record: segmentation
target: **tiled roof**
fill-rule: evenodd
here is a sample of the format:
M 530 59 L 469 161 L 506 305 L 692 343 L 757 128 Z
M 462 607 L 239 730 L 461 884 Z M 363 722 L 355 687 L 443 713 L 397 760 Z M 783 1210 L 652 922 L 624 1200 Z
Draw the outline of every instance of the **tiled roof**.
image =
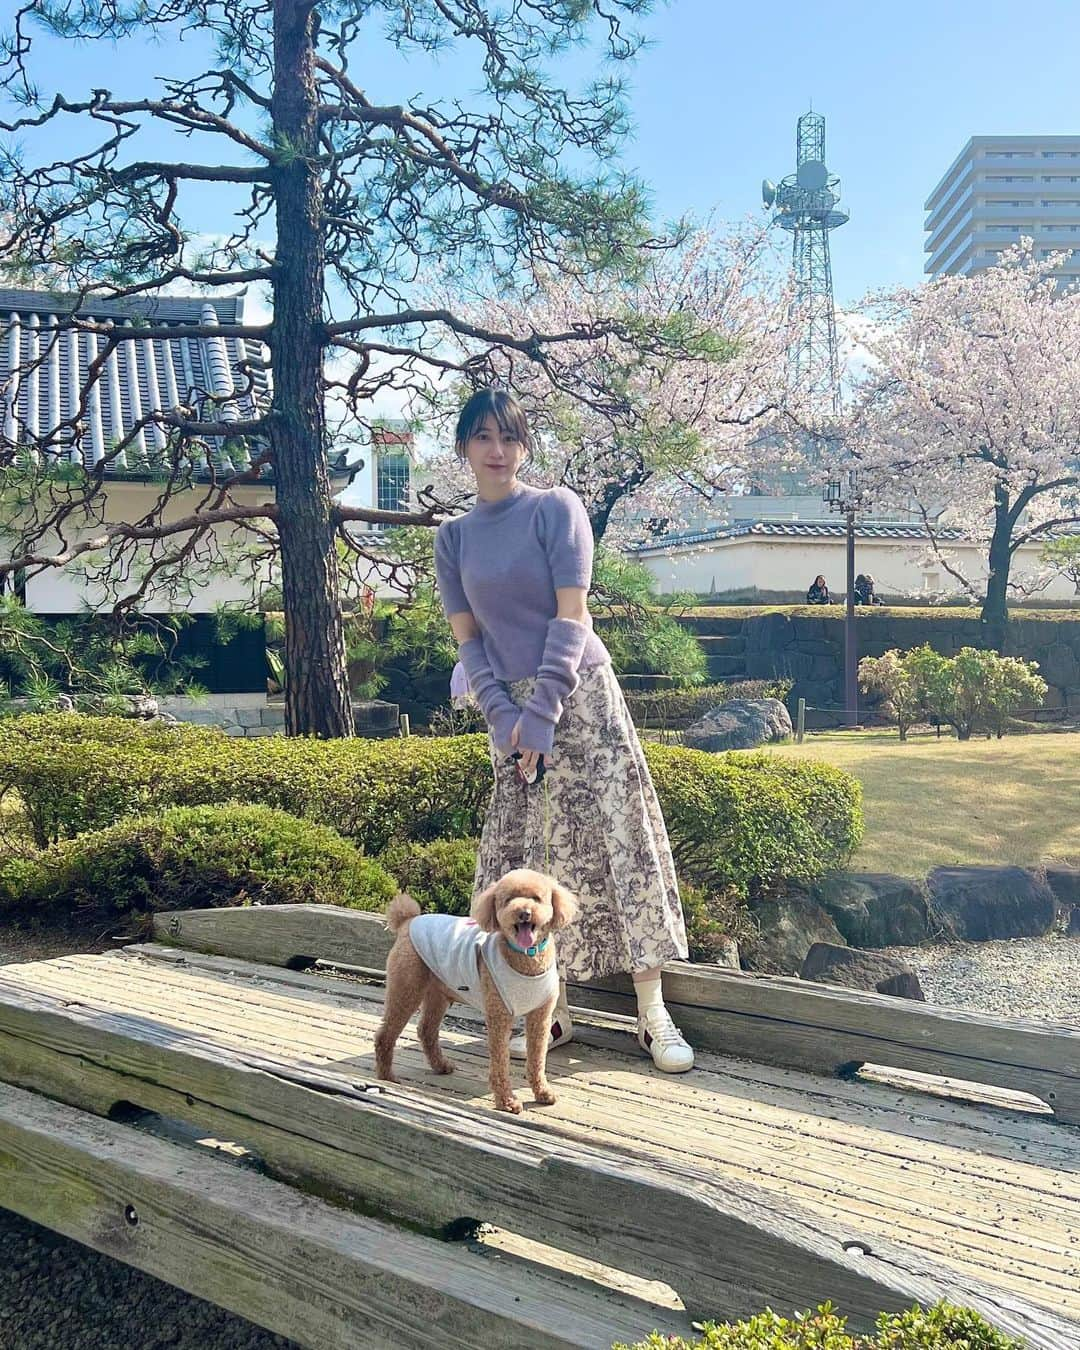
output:
M 269 392 L 265 371 L 253 370 L 251 392 L 240 362 L 265 358 L 258 341 L 213 335 L 201 337 L 131 339 L 114 350 L 90 392 L 79 435 L 67 436 L 60 457 L 91 468 L 149 412 L 189 406 L 207 420 L 233 422 L 252 419 Z M 75 415 L 88 369 L 105 345 L 101 336 L 57 326 L 71 311 L 72 300 L 38 291 L 0 287 L 0 444 L 25 445 Z M 210 327 L 243 323 L 244 295 L 224 298 L 148 296 L 117 301 L 88 299 L 78 316 L 132 327 L 134 322 L 168 326 L 197 324 Z M 109 474 L 128 475 L 151 471 L 167 440 L 162 429 L 149 424 L 109 466 Z M 228 441 L 216 437 L 212 443 L 219 471 L 230 472 L 250 465 L 250 445 L 245 437 Z
M 655 539 L 641 541 L 631 547 L 633 552 L 652 551 L 747 537 L 766 538 L 845 538 L 847 526 L 843 520 L 834 518 L 818 520 L 745 520 L 722 526 L 661 536 Z M 928 538 L 925 530 L 918 522 L 902 521 L 855 521 L 855 535 L 860 540 L 889 539 L 916 542 Z M 962 540 L 965 534 L 960 529 L 944 528 L 936 531 L 936 538 L 952 541 Z

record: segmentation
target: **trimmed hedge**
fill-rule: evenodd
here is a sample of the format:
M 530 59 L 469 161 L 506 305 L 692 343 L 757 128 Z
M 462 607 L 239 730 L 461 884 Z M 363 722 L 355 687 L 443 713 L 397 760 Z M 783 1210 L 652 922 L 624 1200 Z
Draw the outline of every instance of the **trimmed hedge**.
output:
M 0 724 L 0 796 L 16 791 L 26 806 L 39 846 L 105 827 L 121 817 L 179 805 L 211 805 L 234 800 L 273 807 L 333 828 L 368 855 L 378 855 L 395 842 L 478 837 L 493 781 L 485 736 L 325 741 L 277 738 L 245 740 L 202 735 L 162 737 L 152 730 L 145 743 L 120 737 L 110 741 L 93 725 L 82 742 L 72 737 L 73 724 L 108 721 L 69 715 L 34 719 L 33 733 L 10 734 L 8 723 Z M 682 877 L 716 895 L 732 887 L 740 896 L 769 889 L 785 878 L 809 882 L 829 869 L 842 867 L 863 833 L 859 784 L 847 774 L 828 765 L 757 754 L 718 755 L 649 743 L 644 746 Z
M 902 1313 L 882 1313 L 878 1318 L 876 1335 L 866 1336 L 846 1331 L 846 1320 L 827 1302 L 814 1311 L 787 1318 L 768 1310 L 748 1320 L 731 1323 L 704 1323 L 701 1336 L 693 1341 L 654 1333 L 634 1346 L 616 1345 L 612 1350 L 1023 1350 L 1023 1343 L 991 1326 L 981 1315 L 972 1310 L 941 1302 L 926 1310 L 917 1305 Z
M 680 875 L 714 893 L 733 888 L 741 895 L 766 893 L 785 879 L 805 882 L 843 866 L 862 837 L 861 786 L 852 776 L 827 764 L 751 753 L 725 755 L 648 743 L 645 752 L 669 830 L 673 852 Z
M 330 829 L 263 806 L 225 805 L 172 808 L 159 815 L 131 817 L 52 846 L 32 861 L 20 860 L 17 877 L 9 863 L 2 873 L 9 880 L 9 902 L 24 911 L 62 911 L 85 922 L 112 923 L 137 919 L 159 910 L 220 907 L 254 904 L 335 904 L 365 910 L 383 909 L 398 887 L 384 869 Z
M 378 854 L 393 840 L 478 836 L 492 781 L 486 737 L 319 740 L 269 737 L 248 740 L 193 731 L 192 735 L 141 727 L 123 720 L 58 714 L 0 721 L 0 799 L 13 792 L 22 800 L 38 848 L 108 825 L 122 816 L 178 805 L 207 805 L 236 800 L 273 807 L 330 826 L 370 854 Z
M 403 841 L 393 844 L 380 855 L 378 861 L 395 879 L 400 889 L 407 891 L 420 904 L 422 911 L 467 916 L 470 911 L 478 843 L 477 839 L 442 839 L 424 843 Z

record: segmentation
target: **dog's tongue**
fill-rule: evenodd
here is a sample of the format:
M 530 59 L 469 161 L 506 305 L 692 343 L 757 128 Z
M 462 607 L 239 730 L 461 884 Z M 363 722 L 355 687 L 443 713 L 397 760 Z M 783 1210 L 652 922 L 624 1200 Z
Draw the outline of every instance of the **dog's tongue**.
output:
M 520 923 L 516 926 L 517 940 L 519 945 L 525 948 L 532 947 L 535 943 L 535 928 L 530 924 Z

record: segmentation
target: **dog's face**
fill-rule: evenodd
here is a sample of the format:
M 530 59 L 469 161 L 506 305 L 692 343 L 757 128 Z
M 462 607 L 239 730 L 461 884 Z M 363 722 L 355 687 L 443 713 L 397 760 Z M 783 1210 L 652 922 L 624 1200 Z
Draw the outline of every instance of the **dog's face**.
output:
M 540 942 L 550 933 L 566 926 L 576 917 L 578 907 L 576 897 L 551 877 L 523 867 L 509 872 L 495 884 L 476 896 L 472 904 L 472 916 L 481 928 L 490 932 L 500 932 L 517 947 L 530 948 Z

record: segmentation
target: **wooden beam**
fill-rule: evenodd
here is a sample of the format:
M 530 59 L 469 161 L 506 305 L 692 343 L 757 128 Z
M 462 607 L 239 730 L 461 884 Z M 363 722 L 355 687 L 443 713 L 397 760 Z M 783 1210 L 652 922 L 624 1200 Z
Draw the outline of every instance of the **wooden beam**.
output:
M 677 962 L 663 968 L 664 995 L 689 1039 L 701 1048 L 771 1064 L 831 1074 L 873 1064 L 991 1085 L 1036 1096 L 1049 1105 L 1058 1121 L 1080 1125 L 1080 1030 L 1062 1025 L 991 1016 L 790 978 L 759 976 L 714 966 Z M 321 958 L 382 970 L 391 941 L 380 915 L 323 906 L 267 907 L 169 912 L 154 916 L 154 934 L 159 940 L 201 951 L 280 965 Z M 629 976 L 570 985 L 570 1005 L 633 1016 L 636 1006 Z
M 613 1340 L 633 1341 L 647 1335 L 665 1315 L 653 1306 L 502 1252 L 496 1260 L 460 1244 L 450 1244 L 343 1211 L 281 1184 L 132 1129 L 0 1084 L 0 1169 L 5 1207 L 315 1350 L 383 1350 L 387 1348 L 516 1346 L 537 1350 L 610 1349 Z M 665 1320 L 676 1330 L 689 1334 L 688 1318 L 668 1310 Z
M 1026 1337 L 1033 1350 L 1075 1350 L 1080 1328 L 986 1285 L 977 1285 L 927 1258 L 797 1207 L 760 1188 L 721 1182 L 692 1163 L 655 1169 L 621 1151 L 589 1147 L 532 1124 L 402 1090 L 383 1091 L 312 1065 L 297 1071 L 242 1053 L 207 1047 L 139 1014 L 111 1014 L 21 987 L 0 970 L 0 1079 L 103 1114 L 122 1101 L 184 1121 L 255 1151 L 277 1177 L 431 1229 L 466 1216 L 675 1288 L 693 1316 L 744 1317 L 768 1305 L 789 1313 L 833 1298 L 860 1328 L 871 1328 L 878 1312 L 946 1298 L 975 1306 L 1004 1330 Z

